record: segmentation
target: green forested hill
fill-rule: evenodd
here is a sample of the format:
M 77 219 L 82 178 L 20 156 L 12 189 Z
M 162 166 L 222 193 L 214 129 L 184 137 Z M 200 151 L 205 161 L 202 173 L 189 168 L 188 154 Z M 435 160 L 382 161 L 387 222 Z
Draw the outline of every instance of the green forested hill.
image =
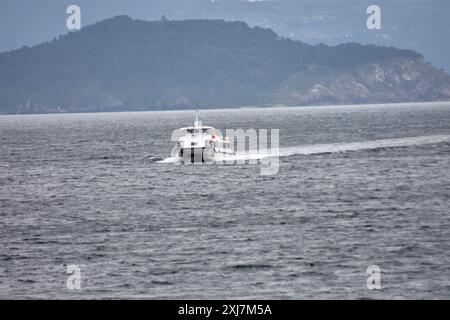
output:
M 0 54 L 0 113 L 62 112 L 67 111 L 146 110 L 200 107 L 231 107 L 245 105 L 305 104 L 437 100 L 450 98 L 450 77 L 423 61 L 421 55 L 413 51 L 385 47 L 367 46 L 352 43 L 331 47 L 323 45 L 312 46 L 304 43 L 278 37 L 273 31 L 256 27 L 251 29 L 244 22 L 227 22 L 220 20 L 148 21 L 134 20 L 126 16 L 118 16 L 94 24 L 39 45 Z

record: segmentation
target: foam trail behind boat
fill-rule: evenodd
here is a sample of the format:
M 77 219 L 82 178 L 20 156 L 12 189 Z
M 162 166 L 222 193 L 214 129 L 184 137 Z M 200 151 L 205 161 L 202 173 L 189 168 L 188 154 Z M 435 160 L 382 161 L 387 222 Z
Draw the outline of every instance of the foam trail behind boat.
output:
M 280 158 L 294 155 L 307 155 L 329 153 L 333 153 L 362 150 L 399 147 L 440 143 L 445 142 L 450 142 L 450 135 L 433 135 L 431 136 L 423 136 L 402 138 L 384 139 L 373 140 L 358 142 L 323 144 L 317 144 L 297 146 L 280 148 L 279 153 Z M 265 158 L 271 155 L 267 153 L 259 153 L 254 150 L 250 150 L 249 152 L 241 154 L 231 155 L 215 158 L 219 161 L 227 160 L 231 162 L 241 160 L 256 160 Z M 162 163 L 174 163 L 178 159 L 171 157 L 157 162 Z
M 280 149 L 280 156 L 303 155 L 330 153 L 353 151 L 372 149 L 386 148 L 401 147 L 417 145 L 432 144 L 444 142 L 450 142 L 450 135 L 434 135 L 432 136 L 423 136 L 403 138 L 385 139 L 374 140 L 359 142 L 325 144 L 303 145 L 305 146 L 288 147 Z
M 179 162 L 179 159 L 175 157 L 169 157 L 162 160 L 156 162 L 158 163 L 175 163 Z

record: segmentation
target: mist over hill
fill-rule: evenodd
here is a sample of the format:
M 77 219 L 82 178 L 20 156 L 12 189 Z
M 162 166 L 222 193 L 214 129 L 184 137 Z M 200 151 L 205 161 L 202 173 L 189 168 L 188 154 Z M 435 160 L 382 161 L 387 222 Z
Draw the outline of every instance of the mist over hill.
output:
M 233 107 L 245 105 L 285 105 L 361 103 L 445 100 L 450 99 L 450 76 L 425 62 L 420 54 L 413 51 L 351 43 L 336 46 L 312 45 L 279 37 L 273 30 L 249 26 L 242 22 L 228 22 L 221 20 L 145 21 L 132 19 L 127 16 L 115 16 L 42 44 L 0 54 L 0 113 L 24 113 L 127 110 L 145 110 L 214 107 Z
M 261 1 L 229 0 L 77 0 L 76 4 L 80 6 L 82 13 L 82 27 L 114 16 L 124 14 L 147 21 L 159 20 L 162 15 L 174 20 L 199 19 L 222 19 L 228 21 L 243 21 L 252 26 L 259 26 L 272 29 L 279 35 L 311 44 L 324 43 L 330 45 L 352 42 L 407 48 L 419 52 L 436 67 L 450 71 L 450 44 L 448 40 L 450 1 L 442 0 L 379 0 L 375 2 L 368 0 L 267 0 Z M 0 13 L 0 52 L 17 49 L 23 46 L 39 44 L 67 31 L 66 24 L 66 8 L 75 2 L 71 0 L 1 0 Z M 367 7 L 373 4 L 379 5 L 382 12 L 382 28 L 378 30 L 370 30 L 366 27 Z

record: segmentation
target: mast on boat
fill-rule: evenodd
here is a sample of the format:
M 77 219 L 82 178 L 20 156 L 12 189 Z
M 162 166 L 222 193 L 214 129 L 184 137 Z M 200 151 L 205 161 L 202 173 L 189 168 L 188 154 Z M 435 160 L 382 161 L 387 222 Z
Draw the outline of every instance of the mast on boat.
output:
M 198 109 L 195 114 L 195 118 L 194 127 L 197 128 L 199 127 L 199 125 L 198 114 L 199 114 Z

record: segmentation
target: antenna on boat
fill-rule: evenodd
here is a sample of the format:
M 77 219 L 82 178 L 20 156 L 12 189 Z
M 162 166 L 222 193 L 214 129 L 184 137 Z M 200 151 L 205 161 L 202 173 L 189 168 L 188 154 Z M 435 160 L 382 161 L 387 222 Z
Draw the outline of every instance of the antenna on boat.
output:
M 194 127 L 199 127 L 199 123 L 198 116 L 199 112 L 197 109 L 195 112 L 195 118 Z

